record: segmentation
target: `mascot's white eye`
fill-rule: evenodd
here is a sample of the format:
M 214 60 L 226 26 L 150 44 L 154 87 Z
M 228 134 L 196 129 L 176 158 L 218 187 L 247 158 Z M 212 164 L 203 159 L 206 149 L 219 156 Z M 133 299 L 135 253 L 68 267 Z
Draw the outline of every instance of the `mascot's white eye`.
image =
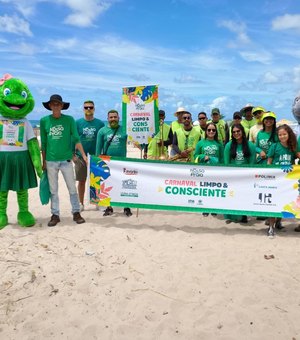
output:
M 26 91 L 24 89 L 21 93 L 21 96 L 26 99 L 28 95 Z
M 8 96 L 11 92 L 12 91 L 8 88 L 5 88 L 3 92 L 4 96 Z

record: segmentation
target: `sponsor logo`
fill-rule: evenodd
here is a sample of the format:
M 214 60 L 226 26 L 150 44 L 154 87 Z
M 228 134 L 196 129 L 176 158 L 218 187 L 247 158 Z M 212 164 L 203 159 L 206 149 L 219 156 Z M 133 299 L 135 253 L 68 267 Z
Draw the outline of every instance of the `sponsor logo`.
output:
M 136 189 L 137 187 L 137 181 L 135 180 L 129 179 L 127 180 L 123 180 L 122 183 L 122 188 L 125 189 Z
M 254 183 L 254 188 L 263 189 L 271 189 L 275 190 L 279 188 L 276 186 L 271 186 L 261 185 L 258 183 Z
M 121 192 L 120 195 L 122 197 L 138 197 L 138 193 L 133 193 Z
M 196 202 L 193 200 L 188 200 L 188 204 L 194 204 Z
M 275 180 L 276 178 L 276 176 L 272 175 L 256 174 L 255 173 L 255 178 L 258 179 L 271 180 Z
M 136 175 L 138 174 L 138 170 L 134 169 L 131 169 L 123 168 L 123 173 L 126 175 Z
M 202 168 L 194 168 L 190 169 L 190 176 L 193 177 L 203 177 L 204 175 L 205 170 Z
M 258 199 L 259 203 L 254 203 L 254 205 L 261 205 L 273 206 L 277 205 L 273 203 L 272 198 L 272 194 L 270 193 L 259 193 L 258 195 Z

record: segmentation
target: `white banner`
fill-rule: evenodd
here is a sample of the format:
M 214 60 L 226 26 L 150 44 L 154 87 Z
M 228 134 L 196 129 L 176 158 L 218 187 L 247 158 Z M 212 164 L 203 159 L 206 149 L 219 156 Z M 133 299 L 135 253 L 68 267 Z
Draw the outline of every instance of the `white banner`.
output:
M 151 209 L 193 211 L 224 213 L 233 214 L 244 214 L 258 216 L 269 216 L 291 218 L 300 218 L 300 182 L 299 178 L 300 166 L 294 166 L 292 171 L 287 173 L 276 167 L 236 167 L 214 166 L 202 166 L 190 164 L 157 162 L 153 161 L 105 159 L 105 162 L 110 172 L 110 176 L 103 181 L 102 189 L 110 188 L 109 193 L 105 196 L 107 205 L 117 206 L 140 207 Z

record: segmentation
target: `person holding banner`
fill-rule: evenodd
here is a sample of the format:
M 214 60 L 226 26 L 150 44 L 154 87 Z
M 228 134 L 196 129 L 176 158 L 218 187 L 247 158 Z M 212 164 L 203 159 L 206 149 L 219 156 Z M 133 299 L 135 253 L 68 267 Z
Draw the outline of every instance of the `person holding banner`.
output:
M 107 116 L 108 126 L 102 128 L 98 131 L 96 145 L 96 155 L 100 156 L 103 155 L 113 156 L 120 157 L 126 157 L 127 149 L 127 134 L 123 133 L 122 126 L 119 125 L 119 116 L 118 111 L 114 110 L 109 110 Z M 108 216 L 113 214 L 113 208 L 109 205 L 104 212 L 103 216 Z M 130 208 L 124 208 L 124 214 L 129 217 L 132 213 Z
M 219 142 L 218 138 L 218 134 L 216 126 L 214 123 L 208 123 L 205 132 L 205 137 L 198 142 L 194 153 L 195 163 L 215 165 L 218 164 L 223 163 L 223 159 L 224 149 L 223 145 Z
M 168 124 L 164 123 L 165 117 L 165 111 L 163 110 L 159 110 L 159 120 L 160 122 L 159 131 L 152 139 L 148 145 L 146 145 L 144 152 L 144 159 L 153 159 L 157 160 L 161 159 L 167 159 L 168 157 L 168 146 L 172 144 L 173 139 L 173 135 L 172 130 Z
M 179 129 L 174 132 L 172 148 L 173 153 L 176 153 L 170 159 L 171 161 L 190 162 L 194 162 L 194 151 L 198 142 L 200 139 L 200 132 L 197 128 L 192 125 L 192 118 L 191 113 L 185 111 L 182 116 L 183 125 L 183 129 Z
M 256 154 L 255 145 L 247 139 L 245 131 L 243 125 L 236 123 L 231 126 L 231 130 L 232 140 L 227 143 L 225 147 L 224 154 L 224 164 L 227 165 L 233 164 L 237 165 L 250 164 L 255 164 Z M 242 215 L 235 215 L 227 214 L 223 216 L 227 219 L 226 223 L 234 222 L 249 223 L 246 215 L 240 216 Z
M 291 128 L 287 124 L 283 124 L 277 128 L 278 142 L 272 144 L 269 150 L 267 155 L 268 157 L 267 164 L 272 164 L 284 166 L 290 166 L 295 163 L 295 159 L 300 157 L 300 150 L 298 149 L 296 136 Z M 281 224 L 281 218 L 275 218 L 271 217 L 269 220 L 269 228 L 268 232 L 269 236 L 274 236 L 274 226 L 278 229 L 282 229 L 283 227 Z M 299 227 L 295 228 L 295 232 L 300 232 L 300 228 Z
M 84 113 L 84 117 L 77 120 L 76 124 L 81 143 L 86 154 L 95 155 L 97 132 L 105 125 L 101 120 L 94 117 L 95 107 L 93 100 L 86 100 L 83 104 Z M 79 150 L 76 150 L 73 160 L 75 165 L 75 173 L 76 181 L 78 181 L 78 192 L 80 203 L 80 210 L 83 211 L 84 209 L 84 197 L 85 189 L 87 174 L 87 165 L 83 160 Z

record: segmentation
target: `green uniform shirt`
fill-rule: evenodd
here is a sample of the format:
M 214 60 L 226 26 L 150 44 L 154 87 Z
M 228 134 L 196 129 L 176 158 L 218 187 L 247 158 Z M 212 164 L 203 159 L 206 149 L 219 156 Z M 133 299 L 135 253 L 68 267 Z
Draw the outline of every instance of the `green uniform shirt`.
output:
M 242 149 L 242 144 L 238 144 L 236 156 L 233 160 L 230 155 L 230 149 L 232 142 L 233 141 L 229 141 L 226 145 L 225 147 L 224 154 L 224 163 L 225 165 L 234 164 L 238 165 L 249 164 L 255 164 L 255 159 L 256 155 L 255 146 L 253 143 L 248 141 L 249 151 L 250 149 L 250 155 L 249 157 L 245 157 Z
M 279 165 L 289 165 L 294 164 L 296 155 L 295 154 L 295 153 L 290 150 L 279 142 L 272 144 L 268 152 L 268 158 L 272 158 L 272 164 Z
M 268 152 L 270 147 L 274 142 L 269 141 L 270 135 L 271 137 L 271 132 L 267 132 L 262 130 L 258 132 L 256 140 L 256 153 L 258 154 L 257 161 L 258 163 L 263 164 L 267 164 L 267 158 Z M 264 151 L 266 155 L 266 157 L 265 159 L 261 159 L 261 157 L 259 155 L 261 151 Z M 276 134 L 275 136 L 275 142 L 279 141 L 278 140 L 278 138 Z
M 222 144 L 221 143 L 214 140 L 202 139 L 197 143 L 194 155 L 195 161 L 197 157 L 198 158 L 198 162 L 204 164 L 216 164 L 221 163 L 223 162 L 223 158 L 224 148 Z M 205 162 L 205 156 L 209 156 L 209 160 Z
M 242 119 L 241 124 L 244 128 L 250 130 L 250 128 L 256 124 L 257 122 L 255 118 L 253 118 L 250 120 Z
M 72 140 L 76 144 L 80 142 L 74 118 L 70 116 L 62 114 L 59 118 L 55 118 L 51 115 L 44 117 L 40 120 L 40 127 L 41 145 L 42 151 L 45 151 L 47 161 L 60 161 L 71 160 L 73 155 Z
M 127 135 L 122 132 L 122 128 L 120 125 L 116 130 L 109 127 L 104 127 L 100 129 L 97 136 L 96 149 L 96 155 L 107 154 L 105 155 L 121 157 L 126 157 L 127 145 Z M 108 147 L 107 146 L 113 135 L 114 136 Z
M 104 127 L 104 123 L 99 119 L 95 118 L 93 120 L 89 121 L 84 118 L 82 118 L 78 120 L 77 119 L 76 124 L 78 133 L 84 150 L 86 154 L 95 155 L 96 147 L 96 143 L 98 131 L 103 127 Z M 80 154 L 79 150 L 76 150 L 76 154 L 80 156 Z

